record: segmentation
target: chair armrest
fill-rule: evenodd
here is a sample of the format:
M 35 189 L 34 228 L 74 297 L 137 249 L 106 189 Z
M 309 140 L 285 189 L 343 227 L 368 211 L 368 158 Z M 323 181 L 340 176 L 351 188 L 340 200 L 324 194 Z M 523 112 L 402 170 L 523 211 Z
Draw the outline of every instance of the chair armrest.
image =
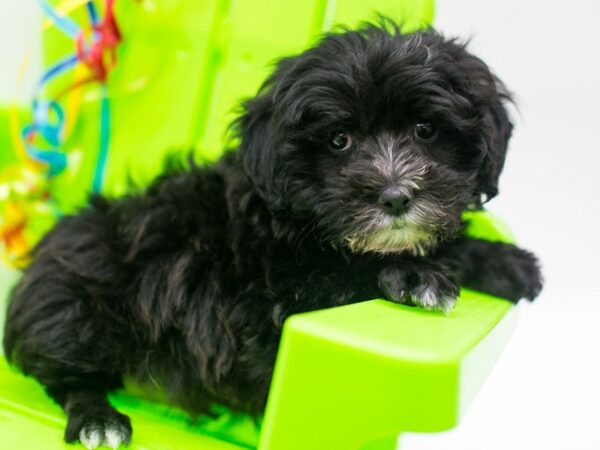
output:
M 512 332 L 515 322 L 514 310 L 509 302 L 464 289 L 455 309 L 447 315 L 376 300 L 292 316 L 285 325 L 259 444 L 259 450 L 393 449 L 398 434 L 402 432 L 434 432 L 450 429 L 456 425 L 487 376 Z

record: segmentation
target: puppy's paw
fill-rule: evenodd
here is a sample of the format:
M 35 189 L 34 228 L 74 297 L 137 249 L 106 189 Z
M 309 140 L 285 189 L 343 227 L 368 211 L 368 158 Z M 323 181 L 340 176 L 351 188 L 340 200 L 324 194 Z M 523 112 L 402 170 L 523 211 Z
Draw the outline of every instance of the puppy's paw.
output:
M 99 412 L 94 409 L 87 412 L 69 415 L 67 427 L 65 434 L 65 441 L 71 443 L 78 440 L 88 449 L 95 449 L 103 445 L 111 448 L 115 450 L 122 445 L 127 446 L 131 440 L 132 430 L 129 418 L 113 409 L 109 409 Z
M 413 302 L 417 305 L 429 310 L 440 310 L 447 314 L 455 307 L 459 292 L 459 288 L 457 284 L 441 272 L 430 270 L 426 270 L 420 274 L 419 283 L 415 286 L 411 292 Z
M 386 299 L 399 303 L 417 305 L 429 310 L 438 310 L 447 313 L 455 306 L 459 291 L 458 286 L 442 270 L 431 268 L 424 268 L 420 270 L 413 268 L 408 269 L 392 266 L 388 266 L 379 273 L 378 282 L 380 288 Z
M 524 298 L 533 301 L 540 293 L 543 286 L 543 278 L 537 258 L 532 253 L 514 246 L 509 246 L 505 252 L 501 260 L 502 266 L 498 268 L 496 275 L 496 280 L 492 282 L 497 289 L 500 296 L 508 299 L 514 302 Z

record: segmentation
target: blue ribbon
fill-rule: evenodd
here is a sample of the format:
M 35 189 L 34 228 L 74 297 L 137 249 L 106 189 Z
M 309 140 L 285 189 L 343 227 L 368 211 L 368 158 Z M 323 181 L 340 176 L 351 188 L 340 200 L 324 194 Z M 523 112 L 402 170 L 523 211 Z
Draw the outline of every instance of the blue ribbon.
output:
M 37 0 L 43 11 L 54 23 L 56 27 L 64 33 L 73 38 L 73 39 L 77 39 L 81 31 L 80 28 L 76 22 L 68 17 L 59 15 L 53 7 L 45 0 Z
M 38 83 L 38 90 L 41 90 L 45 84 L 55 77 L 66 71 L 76 65 L 78 61 L 77 55 L 74 55 L 67 57 L 50 67 L 44 74 L 41 78 Z
M 110 114 L 110 103 L 106 86 L 103 86 L 103 97 L 101 101 L 100 139 L 100 147 L 97 161 L 92 184 L 92 188 L 93 192 L 97 193 L 101 191 L 104 180 L 110 142 L 110 133 L 111 129 Z
M 67 156 L 59 150 L 63 140 L 65 116 L 64 112 L 60 105 L 54 101 L 45 102 L 38 100 L 42 95 L 44 88 L 51 80 L 75 66 L 79 60 L 78 55 L 70 55 L 50 67 L 39 80 L 35 97 L 32 104 L 33 116 L 32 124 L 23 128 L 22 137 L 28 154 L 32 159 L 48 164 L 48 177 L 60 174 L 67 166 Z M 110 119 L 110 104 L 107 87 L 103 84 L 100 115 L 100 130 L 98 158 L 92 181 L 92 192 L 100 192 L 104 181 L 110 143 L 111 124 Z M 59 30 L 76 41 L 81 34 L 81 29 L 75 21 L 68 17 L 60 15 L 47 0 L 37 0 L 45 15 L 50 18 Z M 94 0 L 90 0 L 85 4 L 90 23 L 95 27 L 101 21 Z M 29 142 L 29 136 L 34 133 L 38 135 L 48 144 L 49 149 L 43 149 Z
M 48 174 L 50 177 L 60 173 L 67 167 L 67 158 L 65 154 L 51 150 L 44 150 L 28 143 L 28 139 L 27 138 L 30 133 L 35 130 L 35 126 L 27 126 L 22 130 L 22 135 L 28 155 L 34 160 L 45 163 L 49 166 L 48 170 Z
M 90 17 L 90 21 L 94 26 L 99 24 L 99 20 L 97 10 L 93 1 L 88 1 L 86 5 L 86 10 L 87 8 L 89 19 Z

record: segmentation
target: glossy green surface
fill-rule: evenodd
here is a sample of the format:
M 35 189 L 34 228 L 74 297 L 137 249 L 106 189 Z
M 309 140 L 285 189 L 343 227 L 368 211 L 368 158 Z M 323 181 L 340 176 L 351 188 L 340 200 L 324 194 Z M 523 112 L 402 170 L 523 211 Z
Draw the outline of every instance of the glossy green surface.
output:
M 192 425 L 188 417 L 182 412 L 123 393 L 111 396 L 112 403 L 131 418 L 135 432 L 130 448 L 135 449 L 193 449 L 230 450 L 248 448 L 253 448 L 251 440 L 256 437 L 257 429 L 248 419 L 227 415 L 218 420 L 201 420 L 199 424 Z M 61 409 L 48 398 L 39 384 L 32 379 L 25 377 L 6 367 L 6 362 L 2 359 L 0 363 L 0 440 L 3 449 L 49 450 L 60 449 L 73 449 L 75 446 L 64 444 L 62 437 L 67 420 Z
M 455 309 L 448 316 L 378 300 L 293 316 L 286 324 L 264 423 L 260 448 L 296 450 L 305 449 L 360 449 L 374 441 L 394 438 L 400 431 L 423 432 L 443 431 L 454 427 L 490 369 L 490 362 L 496 359 L 515 322 L 509 302 L 464 290 Z

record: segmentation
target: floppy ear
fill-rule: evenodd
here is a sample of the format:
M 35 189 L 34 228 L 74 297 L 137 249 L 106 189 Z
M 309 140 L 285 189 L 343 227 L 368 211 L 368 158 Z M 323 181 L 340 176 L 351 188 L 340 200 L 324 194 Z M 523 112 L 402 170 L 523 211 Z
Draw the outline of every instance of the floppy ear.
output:
M 477 177 L 479 194 L 484 197 L 483 202 L 495 197 L 498 193 L 498 185 L 499 177 L 504 165 L 509 140 L 511 136 L 513 127 L 504 104 L 512 101 L 511 96 L 501 81 L 494 75 L 483 61 L 467 52 L 464 45 L 456 47 L 455 58 L 466 77 L 467 89 L 479 115 L 482 119 L 483 147 L 483 160 Z
M 238 151 L 246 171 L 263 198 L 271 207 L 280 202 L 281 192 L 277 176 L 278 172 L 279 157 L 285 142 L 285 137 L 281 128 L 281 121 L 276 117 L 277 113 L 275 105 L 285 74 L 291 65 L 291 58 L 286 58 L 279 61 L 273 74 L 268 78 L 260 89 L 257 96 L 243 103 L 241 116 L 233 122 L 231 128 L 240 141 Z
M 271 93 L 266 93 L 243 103 L 244 112 L 233 124 L 237 136 L 240 140 L 238 151 L 246 172 L 261 195 L 269 203 L 276 201 L 275 173 L 277 162 L 277 154 L 280 143 L 274 128 L 273 119 L 273 105 Z
M 479 171 L 478 178 L 480 193 L 485 196 L 484 202 L 494 197 L 498 194 L 498 187 L 499 177 L 503 168 L 506 156 L 509 141 L 512 133 L 513 127 L 508 114 L 504 105 L 504 101 L 510 101 L 510 98 L 498 80 L 493 97 L 487 106 L 487 110 L 484 114 L 483 128 L 485 151 L 484 159 Z

